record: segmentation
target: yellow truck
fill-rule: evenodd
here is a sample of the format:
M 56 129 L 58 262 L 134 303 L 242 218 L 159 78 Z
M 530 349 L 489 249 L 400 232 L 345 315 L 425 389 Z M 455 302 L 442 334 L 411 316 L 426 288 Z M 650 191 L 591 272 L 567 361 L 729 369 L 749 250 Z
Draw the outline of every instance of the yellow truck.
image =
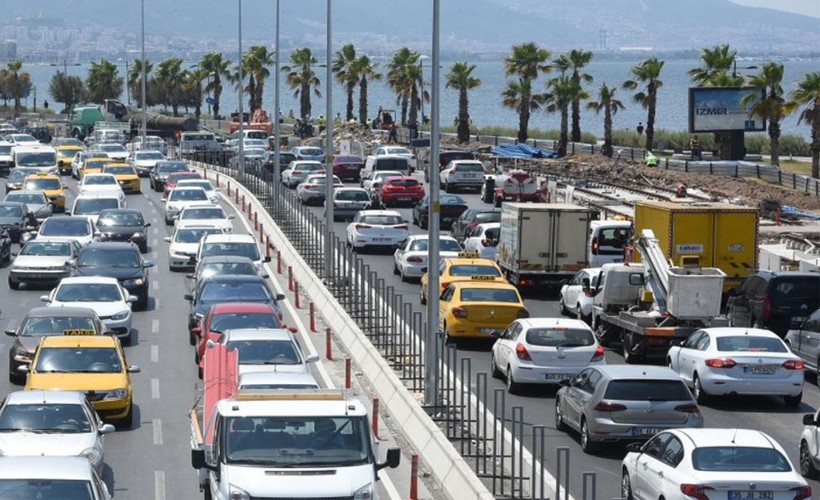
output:
M 678 267 L 688 263 L 696 266 L 720 268 L 726 275 L 724 282 L 724 293 L 739 286 L 745 277 L 756 272 L 758 265 L 758 209 L 717 202 L 684 202 L 643 201 L 635 203 L 634 234 L 639 235 L 645 229 L 652 229 L 666 256 Z M 636 253 L 632 260 L 640 263 L 640 256 Z

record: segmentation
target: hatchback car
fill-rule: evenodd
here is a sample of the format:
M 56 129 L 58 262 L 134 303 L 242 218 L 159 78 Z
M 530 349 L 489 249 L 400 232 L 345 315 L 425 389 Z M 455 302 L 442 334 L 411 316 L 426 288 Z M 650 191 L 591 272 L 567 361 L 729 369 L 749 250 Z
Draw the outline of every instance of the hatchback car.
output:
M 427 262 L 429 243 L 429 236 L 425 234 L 420 235 L 411 235 L 406 240 L 401 243 L 394 253 L 394 274 L 398 274 L 402 281 L 407 281 L 411 278 L 421 278 L 427 266 Z M 439 237 L 439 249 L 441 258 L 456 257 L 462 250 L 458 242 L 453 238 L 446 236 Z
M 198 202 L 200 203 L 184 207 L 178 214 L 176 218 L 175 225 L 206 225 L 218 228 L 224 233 L 231 233 L 233 230 L 233 225 L 231 221 L 235 219 L 235 215 L 228 215 L 222 207 L 209 203 Z M 201 188 L 190 188 L 193 189 L 203 189 Z
M 63 241 L 76 241 L 80 246 L 84 246 L 91 242 L 94 238 L 94 225 L 91 219 L 87 217 L 61 215 L 50 217 L 41 224 L 36 235 L 36 240 Z M 26 242 L 33 237 L 32 233 L 28 233 L 22 237 Z
M 185 172 L 190 171 L 189 167 L 182 161 L 168 160 L 158 161 L 153 169 L 149 172 L 149 183 L 151 188 L 158 192 L 163 192 L 166 179 L 171 172 Z
M 306 177 L 305 181 L 297 185 L 296 192 L 297 198 L 299 202 L 305 205 L 313 203 L 322 204 L 326 198 L 327 180 L 326 174 L 313 174 Z M 332 180 L 333 188 L 335 189 L 345 186 L 337 176 L 333 176 Z
M 154 266 L 154 261 L 143 259 L 138 247 L 134 244 L 129 242 L 93 242 L 82 249 L 72 264 L 72 276 L 78 277 L 85 276 L 113 277 L 117 279 L 128 294 L 137 297 L 134 308 L 138 310 L 145 310 L 148 306 L 150 285 L 148 269 Z
M 200 242 L 205 236 L 212 234 L 223 234 L 222 229 L 214 226 L 194 224 L 184 224 L 176 228 L 173 236 L 164 238 L 165 242 L 169 243 L 168 251 L 169 255 L 169 270 L 176 271 L 195 268 L 196 263 L 196 257 Z
M 480 191 L 484 183 L 484 178 L 485 170 L 483 164 L 477 160 L 453 160 L 441 171 L 440 176 L 441 185 L 445 192 L 453 192 L 458 189 L 471 189 L 476 191 Z
M 284 294 L 276 294 L 271 291 L 265 279 L 259 276 L 227 276 L 223 275 L 206 279 L 198 287 L 194 293 L 184 295 L 185 300 L 189 301 L 190 307 L 188 318 L 188 329 L 191 330 L 196 327 L 212 306 L 219 303 L 239 302 L 246 303 L 259 303 L 271 305 L 277 312 L 277 316 L 281 317 L 281 312 L 278 301 L 284 300 Z
M 400 177 L 390 177 L 386 178 L 378 191 L 378 195 L 385 206 L 398 205 L 414 205 L 424 198 L 425 192 L 423 185 L 416 179 L 410 176 L 402 176 Z
M 373 248 L 394 249 L 409 236 L 409 226 L 398 211 L 383 210 L 361 210 L 347 227 L 347 246 L 352 248 L 354 252 L 363 249 Z
M 230 350 L 238 350 L 238 375 L 254 372 L 285 372 L 308 373 L 308 364 L 319 361 L 319 355 L 315 353 L 307 355 L 303 354 L 299 345 L 293 334 L 288 329 L 236 329 L 226 330 L 219 340 L 219 344 L 224 345 Z M 200 361 L 200 375 L 208 350 L 207 345 L 204 354 Z
M 131 209 L 104 209 L 100 213 L 96 223 L 97 232 L 101 241 L 121 242 L 125 242 L 129 241 L 137 245 L 141 252 L 144 253 L 148 251 L 148 237 L 146 228 L 152 225 L 150 222 L 146 222 L 142 214 L 139 210 Z
M 0 458 L 0 493 L 4 495 L 8 492 L 9 498 L 32 499 L 61 499 L 70 498 L 74 500 L 110 500 L 111 496 L 105 483 L 93 468 L 90 462 L 84 457 L 4 457 Z
M 672 428 L 703 427 L 703 416 L 691 393 L 675 372 L 666 367 L 643 365 L 606 365 L 586 368 L 569 381 L 561 381 L 563 387 L 557 392 L 555 400 L 555 429 L 564 430 L 570 428 L 580 433 L 580 444 L 584 452 L 593 453 L 602 442 L 635 441 L 647 440 L 659 432 Z
M 287 169 L 283 170 L 281 174 L 281 182 L 288 187 L 292 189 L 305 180 L 306 177 L 311 174 L 315 174 L 323 172 L 325 169 L 320 161 L 302 161 L 298 160 L 290 163 Z
M 588 280 L 589 286 L 592 290 L 597 289 L 597 281 L 601 272 L 601 268 L 588 268 L 577 272 L 571 279 L 562 284 L 559 294 L 559 308 L 562 315 L 574 316 L 591 325 L 592 316 L 593 297 L 588 295 L 584 291 L 584 280 Z
M 472 231 L 470 236 L 464 240 L 463 244 L 465 252 L 477 253 L 482 258 L 492 260 L 496 260 L 498 252 L 497 246 L 500 234 L 500 223 L 491 222 L 477 225 Z
M 813 312 L 820 307 L 820 273 L 790 271 L 782 272 L 760 271 L 745 279 L 740 289 L 729 297 L 727 305 L 727 313 L 731 326 L 764 328 L 772 331 L 781 337 L 785 336 L 789 328 L 799 325 Z
M 333 196 L 333 218 L 335 222 L 353 219 L 359 211 L 367 208 L 371 201 L 369 193 L 364 188 L 346 187 L 341 187 L 337 189 L 334 187 Z
M 23 284 L 54 285 L 70 274 L 69 262 L 77 256 L 81 248 L 80 244 L 75 241 L 51 240 L 47 238 L 38 238 L 24 244 L 18 255 L 11 266 L 8 278 L 8 285 L 12 290 L 16 290 Z
M 12 243 L 19 243 L 21 235 L 24 231 L 36 228 L 37 221 L 33 214 L 25 203 L 15 202 L 0 202 L 0 228 L 7 231 Z
M 22 189 L 9 192 L 4 198 L 3 202 L 11 202 L 24 203 L 34 215 L 37 221 L 41 222 L 54 214 L 52 202 L 48 198 L 41 190 L 26 190 Z
M 451 228 L 452 236 L 460 242 L 471 235 L 471 231 L 479 224 L 494 222 L 500 222 L 501 218 L 501 213 L 500 209 L 490 208 L 492 209 L 480 209 L 470 208 L 462 213 L 454 222 Z

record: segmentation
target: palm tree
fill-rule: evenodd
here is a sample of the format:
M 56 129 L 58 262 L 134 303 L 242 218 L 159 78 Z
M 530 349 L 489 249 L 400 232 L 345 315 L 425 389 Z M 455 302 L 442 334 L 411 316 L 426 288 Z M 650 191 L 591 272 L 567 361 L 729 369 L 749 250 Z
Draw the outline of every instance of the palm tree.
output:
M 812 156 L 812 177 L 816 178 L 820 178 L 820 72 L 813 72 L 815 73 L 804 74 L 802 80 L 798 82 L 796 89 L 791 92 L 791 101 L 786 105 L 791 109 L 796 109 L 802 106 L 806 106 L 800 114 L 798 124 L 804 121 L 811 126 L 811 133 L 812 141 L 810 145 Z
M 367 124 L 368 106 L 368 84 L 370 80 L 381 80 L 382 75 L 376 71 L 378 64 L 372 62 L 367 55 L 362 55 L 355 60 L 351 71 L 359 76 L 359 120 L 362 125 Z
M 85 89 L 82 80 L 77 76 L 69 76 L 62 72 L 58 71 L 52 78 L 49 85 L 49 93 L 52 97 L 54 101 L 63 103 L 67 113 L 71 113 L 75 104 L 82 103 L 84 99 Z
M 730 50 L 728 43 L 710 48 L 703 49 L 701 55 L 702 66 L 698 68 L 694 68 L 688 71 L 688 75 L 693 83 L 701 87 L 741 86 L 743 82 L 743 77 L 735 74 L 733 70 L 738 52 Z
M 656 113 L 657 97 L 658 90 L 662 87 L 663 83 L 660 79 L 660 74 L 665 63 L 656 57 L 651 57 L 632 67 L 631 72 L 635 79 L 623 82 L 622 87 L 626 90 L 635 91 L 641 84 L 643 87 L 633 94 L 634 101 L 640 104 L 643 108 L 647 110 L 646 136 L 645 149 L 651 150 L 653 146 L 655 117 Z
M 290 88 L 294 90 L 294 97 L 300 98 L 300 116 L 303 122 L 307 122 L 311 114 L 312 109 L 311 98 L 311 87 L 314 95 L 319 99 L 321 96 L 320 85 L 321 83 L 312 66 L 318 63 L 309 48 L 305 47 L 294 51 L 290 56 L 291 65 L 283 66 L 281 70 L 286 73 L 286 80 Z
M 148 93 L 148 79 L 153 69 L 153 64 L 147 61 L 144 62 L 140 59 L 136 59 L 127 76 L 128 80 L 128 85 L 133 95 L 137 96 L 141 96 L 143 67 L 143 63 L 145 65 L 146 87 L 146 94 Z M 150 102 L 147 95 L 146 95 L 146 108 Z M 141 97 L 137 100 L 141 103 Z
M 782 86 L 784 68 L 782 64 L 777 62 L 764 63 L 759 74 L 748 77 L 747 84 L 760 92 L 752 93 L 741 99 L 741 105 L 750 106 L 749 117 L 758 117 L 768 122 L 768 133 L 770 140 L 770 161 L 771 165 L 779 166 L 779 139 L 781 135 L 781 122 L 794 108 L 785 105 L 784 92 Z
M 387 81 L 388 85 L 397 95 L 396 103 L 400 105 L 401 115 L 401 124 L 406 126 L 407 120 L 408 109 L 411 105 L 411 96 L 417 83 L 420 78 L 420 74 L 414 78 L 408 73 L 410 66 L 417 66 L 420 58 L 420 54 L 406 47 L 402 47 L 394 53 L 388 66 Z M 417 87 L 415 90 L 417 94 Z
M 256 45 L 250 47 L 244 58 L 246 64 L 245 70 L 253 83 L 250 98 L 250 112 L 262 107 L 265 80 L 270 76 L 269 67 L 273 65 L 274 52 L 269 50 L 263 45 Z
M 163 103 L 171 106 L 173 117 L 179 116 L 178 110 L 180 103 L 181 91 L 184 84 L 181 58 L 171 58 L 161 62 L 158 67 L 156 77 L 156 81 L 163 99 Z
M 481 80 L 471 74 L 477 67 L 464 61 L 453 63 L 448 74 L 446 76 L 446 87 L 454 89 L 459 92 L 459 105 L 457 131 L 458 143 L 464 143 L 469 142 L 470 127 L 468 91 L 481 85 Z
M 502 93 L 504 106 L 515 108 L 519 116 L 519 127 L 517 138 L 518 142 L 526 142 L 528 135 L 528 126 L 531 111 L 540 108 L 539 100 L 543 102 L 543 96 L 536 97 L 532 93 L 532 83 L 539 75 L 548 73 L 552 68 L 547 63 L 551 55 L 549 51 L 539 48 L 533 41 L 519 45 L 513 45 L 511 53 L 504 59 L 505 76 L 509 77 L 513 76 L 517 77 L 517 81 L 507 82 L 507 86 Z
M 356 61 L 358 60 L 355 48 L 353 44 L 346 44 L 335 54 L 335 58 L 332 62 L 332 70 L 335 75 L 336 79 L 345 89 L 347 99 L 346 108 L 346 120 L 349 121 L 354 118 L 353 109 L 354 109 L 353 98 L 354 91 L 359 81 L 359 76 L 356 72 Z
M 600 86 L 598 93 L 598 101 L 587 103 L 587 108 L 593 110 L 597 113 L 604 111 L 604 142 L 601 153 L 611 158 L 613 154 L 612 139 L 612 134 L 613 116 L 620 110 L 626 109 L 621 101 L 615 98 L 616 88 L 607 86 L 605 83 Z
M 555 68 L 562 72 L 571 73 L 571 77 L 575 85 L 582 89 L 583 87 L 583 82 L 589 83 L 593 80 L 592 76 L 581 71 L 585 66 L 589 64 L 593 56 L 593 52 L 574 49 L 569 52 L 560 56 L 554 60 Z M 580 100 L 576 99 L 571 104 L 572 111 L 571 134 L 571 141 L 576 142 L 581 142 L 580 114 Z
M 194 114 L 198 121 L 201 114 L 201 109 L 203 97 L 203 89 L 202 82 L 207 78 L 208 74 L 200 68 L 196 67 L 183 72 L 181 87 L 184 103 L 187 112 L 187 105 L 193 105 L 195 109 Z
M 545 98 L 545 102 L 547 111 L 552 113 L 556 112 L 560 113 L 560 135 L 556 153 L 560 157 L 565 157 L 567 150 L 570 108 L 573 102 L 584 100 L 589 97 L 571 75 L 562 74 L 557 77 L 552 79 L 548 82 L 547 91 Z
M 98 63 L 92 61 L 86 81 L 86 87 L 87 91 L 86 96 L 89 101 L 94 103 L 101 104 L 107 99 L 117 99 L 121 95 L 123 86 L 123 78 L 119 76 L 119 72 L 117 66 L 109 61 L 103 59 Z
M 220 101 L 223 88 L 222 83 L 222 78 L 229 79 L 229 69 L 230 62 L 223 58 L 223 53 L 215 52 L 205 54 L 198 64 L 199 68 L 203 70 L 207 73 L 209 81 L 205 88 L 206 92 L 213 92 L 213 106 L 212 104 L 214 119 L 219 119 Z
M 32 88 L 31 78 L 28 72 L 22 71 L 22 61 L 18 60 L 7 62 L 6 68 L 0 70 L 0 87 L 2 87 L 4 96 L 13 100 L 14 104 L 14 119 L 19 116 L 21 99 L 29 94 Z

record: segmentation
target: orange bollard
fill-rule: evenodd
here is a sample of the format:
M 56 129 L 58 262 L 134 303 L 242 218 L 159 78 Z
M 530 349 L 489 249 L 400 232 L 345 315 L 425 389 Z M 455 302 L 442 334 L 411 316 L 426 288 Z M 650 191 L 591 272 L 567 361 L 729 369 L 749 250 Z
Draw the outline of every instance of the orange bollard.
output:
M 315 306 L 313 302 L 309 302 L 309 319 L 310 331 L 312 332 L 316 332 L 315 311 Z
M 270 259 L 271 257 L 272 247 L 268 237 L 268 240 L 265 246 L 266 246 L 266 255 L 267 259 Z
M 374 398 L 372 402 L 372 432 L 374 437 L 378 440 L 380 440 L 379 431 L 379 398 Z
M 781 210 L 778 206 L 776 213 L 776 225 L 779 226 L 781 225 Z
M 215 181 L 217 190 L 220 186 L 220 177 L 219 173 L 216 173 Z
M 289 291 L 293 291 L 294 289 L 293 275 L 292 270 L 292 266 L 288 266 L 288 285 Z
M 235 203 L 238 203 L 239 201 L 239 193 L 238 189 L 234 191 L 235 201 Z
M 328 327 L 326 330 L 326 359 L 333 362 L 332 345 L 332 330 Z
M 259 230 L 258 219 L 258 212 L 254 212 L 253 214 L 254 224 L 254 231 L 258 231 Z M 249 210 L 250 212 L 250 208 L 249 206 Z
M 411 454 L 411 468 L 410 489 L 410 493 L 409 500 L 418 500 L 418 478 L 419 456 L 418 454 Z
M 300 301 L 299 284 L 298 281 L 295 281 L 294 284 L 295 307 L 295 308 L 300 310 L 301 306 Z
M 264 233 L 264 227 L 263 223 L 260 223 L 259 228 L 259 242 L 261 243 L 265 243 L 265 240 L 266 236 Z
M 346 355 L 345 360 L 345 388 L 350 389 L 352 385 L 352 366 L 350 357 Z
M 282 262 L 281 251 L 277 251 L 277 273 L 281 275 L 283 273 L 282 268 Z

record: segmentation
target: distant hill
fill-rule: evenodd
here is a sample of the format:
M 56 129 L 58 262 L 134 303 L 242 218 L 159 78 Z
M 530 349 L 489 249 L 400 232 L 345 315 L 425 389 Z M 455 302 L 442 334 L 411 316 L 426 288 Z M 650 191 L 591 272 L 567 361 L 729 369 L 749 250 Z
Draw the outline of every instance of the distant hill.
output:
M 745 7 L 724 0 L 483 0 L 442 0 L 441 5 L 442 50 L 478 52 L 505 51 L 511 44 L 532 40 L 555 51 L 577 48 L 601 48 L 604 38 L 608 47 L 650 47 L 656 50 L 700 48 L 728 42 L 741 52 L 801 53 L 816 45 L 820 24 L 816 18 L 767 9 Z M 388 51 L 400 45 L 408 45 L 421 50 L 430 45 L 432 2 L 415 0 L 333 0 L 333 26 L 337 44 L 350 41 L 367 52 Z M 146 0 L 146 31 L 153 35 L 211 40 L 217 45 L 237 37 L 237 2 L 233 0 Z M 0 11 L 0 26 L 22 16 L 60 17 L 67 24 L 80 27 L 92 24 L 115 27 L 132 34 L 139 32 L 140 2 L 119 0 L 104 2 L 96 0 L 28 0 L 24 2 L 7 2 Z M 281 0 L 282 31 L 287 44 L 324 46 L 326 0 Z M 243 0 L 243 40 L 272 40 L 274 27 L 274 2 L 270 0 Z

